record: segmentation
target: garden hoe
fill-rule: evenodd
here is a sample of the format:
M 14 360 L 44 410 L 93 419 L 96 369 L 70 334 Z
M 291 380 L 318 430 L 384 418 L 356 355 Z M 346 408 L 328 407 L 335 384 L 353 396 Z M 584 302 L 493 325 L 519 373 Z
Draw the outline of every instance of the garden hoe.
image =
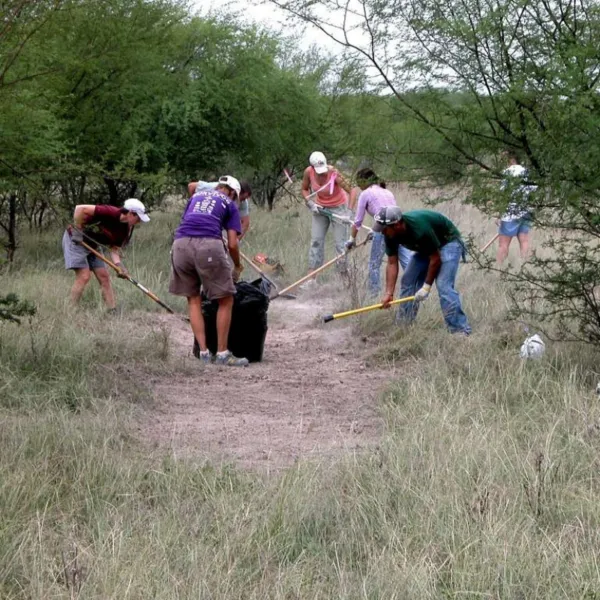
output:
M 165 303 L 159 299 L 156 295 L 134 279 L 130 275 L 126 275 L 124 278 L 134 285 L 150 298 L 157 303 L 171 314 L 176 314 L 188 322 L 189 318 L 183 315 L 177 313 Z M 121 272 L 118 266 L 100 252 L 96 250 L 89 245 L 82 241 L 80 244 L 95 256 L 119 273 Z
M 324 316 L 322 320 L 326 323 L 338 319 L 356 315 L 361 314 L 366 312 L 383 308 L 383 303 L 372 305 L 348 311 Z M 410 296 L 391 301 L 389 306 L 391 306 L 413 301 L 415 300 L 415 296 Z

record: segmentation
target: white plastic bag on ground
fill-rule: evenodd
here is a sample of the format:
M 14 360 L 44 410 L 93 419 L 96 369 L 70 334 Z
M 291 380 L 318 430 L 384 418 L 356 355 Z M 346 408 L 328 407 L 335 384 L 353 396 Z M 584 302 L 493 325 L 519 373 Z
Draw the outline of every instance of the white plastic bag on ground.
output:
M 545 352 L 545 345 L 539 334 L 534 335 L 526 338 L 520 349 L 520 357 L 523 359 L 540 359 Z

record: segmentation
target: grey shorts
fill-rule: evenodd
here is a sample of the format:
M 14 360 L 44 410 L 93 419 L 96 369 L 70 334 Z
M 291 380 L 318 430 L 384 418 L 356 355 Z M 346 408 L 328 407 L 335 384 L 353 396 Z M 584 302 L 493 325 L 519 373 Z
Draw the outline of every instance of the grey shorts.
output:
M 106 268 L 105 263 L 88 251 L 82 246 L 73 242 L 69 233 L 65 230 L 62 240 L 62 245 L 66 269 L 89 269 L 93 270 Z
M 210 300 L 214 300 L 234 295 L 236 291 L 232 275 L 232 266 L 222 240 L 209 238 L 184 237 L 174 241 L 171 252 L 171 274 L 169 286 L 169 292 L 175 295 L 191 297 L 200 295 L 200 286 Z

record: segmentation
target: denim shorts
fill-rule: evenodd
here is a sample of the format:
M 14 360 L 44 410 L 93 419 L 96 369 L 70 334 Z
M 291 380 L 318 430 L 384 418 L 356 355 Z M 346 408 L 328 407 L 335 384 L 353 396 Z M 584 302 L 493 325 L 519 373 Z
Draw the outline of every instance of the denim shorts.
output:
M 82 246 L 72 241 L 71 237 L 66 230 L 63 235 L 62 244 L 66 270 L 73 269 L 89 269 L 93 270 L 106 268 L 106 264 Z
M 525 234 L 529 232 L 531 228 L 531 221 L 526 218 L 522 218 L 509 221 L 501 221 L 498 233 L 503 236 L 514 237 L 520 234 Z

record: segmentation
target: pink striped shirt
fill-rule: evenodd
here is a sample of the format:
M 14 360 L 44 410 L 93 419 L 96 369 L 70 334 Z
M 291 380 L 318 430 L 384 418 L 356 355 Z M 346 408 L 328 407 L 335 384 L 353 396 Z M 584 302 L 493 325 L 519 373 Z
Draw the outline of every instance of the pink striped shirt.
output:
M 375 184 L 374 184 L 360 193 L 354 224 L 357 228 L 361 227 L 366 213 L 372 216 L 376 215 L 380 209 L 386 206 L 396 206 L 396 201 L 394 196 L 390 191 Z

